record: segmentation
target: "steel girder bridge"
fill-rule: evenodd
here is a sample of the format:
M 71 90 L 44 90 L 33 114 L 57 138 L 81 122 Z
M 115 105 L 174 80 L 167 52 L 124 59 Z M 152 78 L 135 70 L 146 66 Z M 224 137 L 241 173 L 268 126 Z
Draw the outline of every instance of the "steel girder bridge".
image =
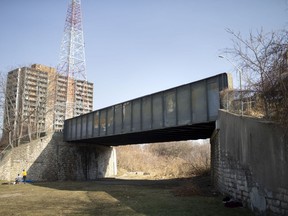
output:
M 210 138 L 215 128 L 215 124 L 218 115 L 218 111 L 221 107 L 220 96 L 220 92 L 225 89 L 230 87 L 231 80 L 227 73 L 223 73 L 218 75 L 194 82 L 179 86 L 166 90 L 131 100 L 88 113 L 80 116 L 65 120 L 64 127 L 64 141 L 82 143 L 88 143 L 109 146 L 173 141 Z

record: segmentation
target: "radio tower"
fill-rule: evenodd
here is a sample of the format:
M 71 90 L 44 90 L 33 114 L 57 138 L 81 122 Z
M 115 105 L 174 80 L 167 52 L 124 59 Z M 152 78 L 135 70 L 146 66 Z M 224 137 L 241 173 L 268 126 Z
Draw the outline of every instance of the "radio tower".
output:
M 81 0 L 71 0 L 68 7 L 64 30 L 64 34 L 61 45 L 60 52 L 60 61 L 57 67 L 58 75 L 56 89 L 56 106 L 55 111 L 54 124 L 58 125 L 58 128 L 62 126 L 65 119 L 71 118 L 85 113 L 92 110 L 89 110 L 86 98 L 87 96 L 87 82 L 86 75 L 85 54 L 82 22 L 81 7 Z M 64 91 L 61 93 L 64 88 Z

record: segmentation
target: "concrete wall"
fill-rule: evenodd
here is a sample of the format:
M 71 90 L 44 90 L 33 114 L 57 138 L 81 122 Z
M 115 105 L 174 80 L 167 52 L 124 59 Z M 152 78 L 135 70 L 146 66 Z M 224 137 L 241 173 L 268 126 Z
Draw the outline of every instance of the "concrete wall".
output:
M 270 122 L 266 122 L 250 118 L 237 116 L 220 110 L 219 115 L 219 125 L 220 130 L 215 132 L 211 140 L 212 148 L 212 173 L 215 184 L 220 191 L 242 201 L 246 205 L 252 209 L 256 213 L 260 215 L 288 215 L 288 145 L 280 128 Z
M 14 180 L 18 173 L 21 173 L 22 169 L 26 169 L 28 173 L 27 178 L 36 181 L 76 180 L 94 180 L 98 178 L 109 177 L 116 175 L 117 171 L 116 166 L 116 153 L 114 149 L 110 147 L 102 147 L 92 144 L 86 144 L 66 143 L 62 141 L 63 137 L 62 133 L 54 133 L 40 139 L 13 149 L 9 153 L 4 156 L 0 162 L 0 179 L 5 180 Z

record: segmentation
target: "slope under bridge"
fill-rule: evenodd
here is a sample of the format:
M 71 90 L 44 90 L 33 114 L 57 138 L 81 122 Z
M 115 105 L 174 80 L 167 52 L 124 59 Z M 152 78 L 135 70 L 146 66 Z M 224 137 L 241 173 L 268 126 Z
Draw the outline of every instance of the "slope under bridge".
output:
M 194 82 L 179 86 L 166 90 L 131 100 L 82 115 L 71 119 L 65 120 L 64 129 L 64 141 L 82 143 L 87 143 L 110 146 L 160 142 L 210 138 L 215 128 L 215 122 L 218 115 L 218 111 L 221 107 L 220 98 L 220 91 L 229 87 L 230 80 L 227 73 L 223 73 L 218 75 Z

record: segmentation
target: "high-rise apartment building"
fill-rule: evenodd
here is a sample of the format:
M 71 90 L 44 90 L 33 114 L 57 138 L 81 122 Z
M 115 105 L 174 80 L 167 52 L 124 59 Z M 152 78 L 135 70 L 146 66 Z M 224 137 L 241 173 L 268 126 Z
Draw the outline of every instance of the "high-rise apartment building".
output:
M 80 115 L 89 112 L 93 110 L 93 83 L 81 80 L 74 80 L 58 74 L 54 68 L 38 64 L 35 64 L 30 67 L 26 67 L 18 68 L 9 72 L 7 77 L 6 96 L 4 118 L 4 133 L 10 131 L 11 135 L 14 137 L 22 138 L 29 135 L 31 141 L 31 136 L 37 136 L 41 133 L 49 131 L 57 131 L 63 129 L 65 119 Z

